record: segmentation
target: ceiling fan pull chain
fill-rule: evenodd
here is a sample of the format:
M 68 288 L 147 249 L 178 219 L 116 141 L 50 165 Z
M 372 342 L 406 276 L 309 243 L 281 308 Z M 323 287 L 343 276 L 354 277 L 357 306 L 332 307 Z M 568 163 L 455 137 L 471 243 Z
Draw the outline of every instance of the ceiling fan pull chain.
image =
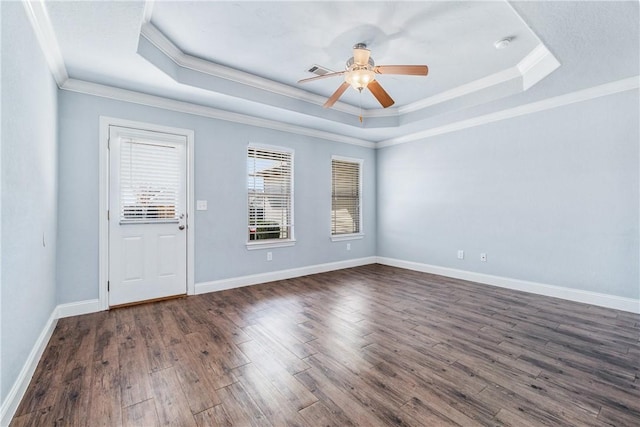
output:
M 359 92 L 360 93 L 359 95 L 360 111 L 359 120 L 363 125 L 363 119 L 362 102 L 362 89 L 360 89 Z

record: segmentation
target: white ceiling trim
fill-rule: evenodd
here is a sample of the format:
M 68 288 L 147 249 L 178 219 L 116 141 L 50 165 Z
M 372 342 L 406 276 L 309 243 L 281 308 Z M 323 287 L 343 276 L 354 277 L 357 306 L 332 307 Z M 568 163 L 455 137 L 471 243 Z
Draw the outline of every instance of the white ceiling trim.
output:
M 23 0 L 22 2 L 29 20 L 45 58 L 49 68 L 58 86 L 61 87 L 68 80 L 68 74 L 66 69 L 61 51 L 46 8 L 44 4 L 44 0 L 31 1 Z
M 142 25 L 149 23 L 151 19 L 153 11 L 154 4 L 154 0 L 146 0 L 144 5 L 143 16 L 141 24 Z
M 504 110 L 484 115 L 438 127 L 382 141 L 377 144 L 376 148 L 382 148 L 410 142 L 481 125 L 530 114 L 601 97 L 617 93 L 640 88 L 640 76 L 632 77 L 585 89 Z
M 69 79 L 61 89 L 128 102 L 184 113 L 277 130 L 338 142 L 370 148 L 382 148 L 406 143 L 499 121 L 534 113 L 614 94 L 640 88 L 640 76 L 632 77 L 589 88 L 500 111 L 468 119 L 386 140 L 377 143 L 332 133 L 226 111 L 190 103 L 84 81 L 73 79 Z
M 61 89 L 106 98 L 159 108 L 189 114 L 265 128 L 337 142 L 371 148 L 375 148 L 375 143 L 369 141 L 328 132 L 285 123 L 277 121 L 255 117 L 191 103 L 114 87 L 75 79 L 68 79 Z
M 436 95 L 399 107 L 399 113 L 404 114 L 413 112 L 466 95 L 503 83 L 521 76 L 516 67 L 512 67 L 499 72 L 471 82 L 440 93 Z
M 319 130 L 246 115 L 195 104 L 75 79 L 69 79 L 61 52 L 43 0 L 21 0 L 51 72 L 56 82 L 61 89 L 170 110 L 281 131 L 370 148 L 383 148 L 507 119 L 621 92 L 640 88 L 640 76 L 636 76 L 497 112 L 381 141 L 378 143 Z M 534 84 L 560 65 L 556 58 L 541 44 L 522 60 L 517 66 L 524 79 L 530 75 Z M 512 71 L 507 70 L 487 77 L 497 80 L 508 77 Z M 144 20 L 150 16 L 154 0 L 148 0 L 145 5 Z M 389 110 L 365 110 L 374 118 L 379 112 L 386 115 Z M 247 73 L 243 74 L 298 91 L 298 89 L 254 76 Z M 168 48 L 174 47 L 177 52 L 182 52 L 170 42 Z M 525 90 L 529 87 L 524 80 L 523 85 Z M 239 73 L 239 71 L 217 65 L 221 67 Z M 393 115 L 399 114 L 396 108 Z M 308 95 L 317 96 L 301 90 Z M 141 31 L 146 27 L 143 23 Z
M 516 65 L 507 69 L 462 85 L 427 98 L 397 108 L 377 109 L 368 109 L 364 110 L 339 101 L 332 108 L 339 111 L 357 116 L 372 118 L 377 117 L 392 117 L 417 111 L 510 81 L 522 77 L 524 91 L 558 68 L 560 64 L 550 51 L 541 43 L 535 48 Z M 327 98 L 312 93 L 232 68 L 186 54 L 178 47 L 156 27 L 150 23 L 146 23 L 141 30 L 141 35 L 161 51 L 170 59 L 179 66 L 217 77 L 229 80 L 274 93 L 318 105 L 323 105 Z
M 526 90 L 533 86 L 560 66 L 559 62 L 551 52 L 542 44 L 540 44 L 526 57 L 518 63 L 517 67 L 523 78 L 523 90 Z
M 318 95 L 296 88 L 232 68 L 186 54 L 182 51 L 158 29 L 150 22 L 141 27 L 141 35 L 161 51 L 178 66 L 239 83 L 259 89 L 322 106 L 326 101 L 326 97 Z M 339 111 L 357 116 L 360 116 L 360 109 L 338 101 L 333 108 Z
M 424 99 L 398 108 L 398 112 L 401 114 L 411 113 L 431 106 L 457 98 L 504 83 L 511 80 L 522 77 L 523 82 L 534 82 L 528 85 L 523 85 L 523 90 L 526 90 L 556 69 L 560 64 L 547 48 L 543 44 L 539 44 L 516 65 L 505 70 L 493 74 Z M 530 75 L 535 73 L 535 78 Z M 556 65 L 550 67 L 548 64 Z

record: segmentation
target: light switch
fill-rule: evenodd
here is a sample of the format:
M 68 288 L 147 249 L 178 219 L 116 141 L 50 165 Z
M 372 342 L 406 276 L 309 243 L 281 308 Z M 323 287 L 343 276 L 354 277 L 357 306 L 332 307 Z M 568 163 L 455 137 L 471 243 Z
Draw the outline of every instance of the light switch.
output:
M 197 200 L 196 206 L 196 210 L 207 210 L 207 200 Z

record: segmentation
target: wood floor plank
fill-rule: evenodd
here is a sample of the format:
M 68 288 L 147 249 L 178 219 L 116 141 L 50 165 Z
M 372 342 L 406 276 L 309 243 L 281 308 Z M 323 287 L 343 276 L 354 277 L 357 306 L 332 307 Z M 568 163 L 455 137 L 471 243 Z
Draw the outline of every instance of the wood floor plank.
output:
M 176 374 L 175 369 L 172 367 L 157 371 L 150 374 L 153 387 L 154 401 L 157 415 L 161 425 L 183 426 L 185 427 L 197 425 L 191 412 L 188 401 L 182 390 Z
M 175 356 L 173 367 L 175 371 L 182 390 L 186 397 L 192 413 L 196 414 L 221 403 L 220 399 L 216 390 L 221 383 L 213 381 L 209 371 L 201 364 L 197 356 L 185 345 L 179 344 L 171 346 L 172 352 Z
M 156 410 L 156 406 L 153 399 L 150 399 L 137 403 L 122 409 L 122 425 L 126 427 L 159 426 L 160 422 Z
M 63 384 L 59 398 L 64 404 L 53 407 L 57 410 L 56 423 L 71 425 L 81 425 L 88 417 L 89 405 L 91 393 L 92 372 L 91 372 L 95 342 L 95 332 L 92 328 L 92 321 L 100 317 L 100 313 L 78 318 L 74 328 L 75 353 L 71 354 L 64 369 Z
M 335 416 L 337 420 L 343 420 L 344 425 L 354 424 L 360 426 L 376 426 L 384 424 L 382 420 L 376 416 L 376 409 L 362 404 L 344 390 L 330 381 L 316 369 L 314 368 L 296 374 L 296 378 L 298 378 Z
M 321 401 L 316 401 L 316 402 L 306 407 L 299 411 L 300 415 L 304 418 L 309 425 L 327 427 L 353 427 L 356 425 L 350 419 L 343 417 L 344 414 L 341 410 L 340 412 L 332 411 Z
M 144 340 L 143 345 L 147 359 L 150 372 L 154 372 L 165 369 L 173 365 L 173 359 L 168 348 L 163 341 L 157 324 L 153 318 L 152 311 L 149 305 L 143 305 L 134 316 L 135 326 L 142 339 Z
M 480 427 L 484 425 L 468 416 L 445 402 L 436 395 L 432 393 L 425 399 L 425 391 L 421 392 L 423 399 L 415 397 L 408 401 L 400 410 L 414 418 L 420 425 L 427 426 L 444 426 L 459 425 L 467 427 Z
M 179 300 L 168 300 L 158 302 L 149 306 L 149 309 L 151 313 L 152 320 L 156 325 L 165 346 L 168 347 L 182 342 L 184 335 L 183 328 L 180 327 L 180 322 L 175 316 L 175 311 L 170 309 L 173 306 L 179 305 Z
M 298 412 L 297 408 L 289 404 L 287 398 L 281 394 L 277 388 L 252 364 L 248 364 L 239 367 L 234 370 L 235 374 L 243 385 L 247 393 L 270 421 L 273 424 L 277 426 L 306 426 L 308 425 Z
M 275 340 L 261 327 L 255 324 L 244 328 L 245 332 L 262 347 L 264 352 L 273 356 L 282 361 L 287 371 L 292 375 L 305 370 L 309 368 L 308 364 L 303 361 L 276 340 Z
M 224 416 L 232 426 L 251 426 L 258 427 L 275 425 L 271 422 L 248 394 L 245 388 L 238 381 L 223 388 L 218 391 L 222 401 L 220 406 L 220 410 L 224 410 Z M 213 413 L 219 414 L 218 410 Z
M 137 307 L 127 307 L 116 309 L 117 319 L 117 336 L 119 347 L 119 356 L 120 383 L 122 406 L 125 407 L 153 398 L 149 375 L 150 370 L 144 345 L 144 340 L 136 327 L 134 315 Z
M 221 404 L 202 411 L 194 415 L 194 418 L 198 427 L 208 427 L 212 426 L 225 427 L 232 427 L 239 424 L 234 422 L 230 416 Z M 249 425 L 248 421 L 246 425 Z
M 280 364 L 278 360 L 274 358 L 269 354 L 263 351 L 262 347 L 254 341 L 247 341 L 238 345 L 252 362 L 252 363 L 274 386 L 288 401 L 296 410 L 300 410 L 316 402 L 317 398 L 294 377 L 286 369 L 284 365 Z
M 224 426 L 450 426 L 640 426 L 640 315 L 386 266 L 370 265 L 207 294 L 117 309 L 59 320 L 10 426 L 86 425 L 95 426 L 219 425 Z
M 95 420 L 95 425 L 107 427 L 120 424 L 122 418 L 121 407 L 120 371 L 118 342 L 115 336 L 116 326 L 116 315 L 112 312 L 104 312 L 105 316 L 96 325 L 96 340 L 92 365 L 90 401 L 88 419 Z
M 190 333 L 184 337 L 189 349 L 199 360 L 199 362 L 205 370 L 205 375 L 208 375 L 209 380 L 214 386 L 216 390 L 231 384 L 236 381 L 231 372 L 229 367 L 225 366 L 224 361 L 218 358 L 216 353 L 217 347 L 211 343 L 199 333 Z

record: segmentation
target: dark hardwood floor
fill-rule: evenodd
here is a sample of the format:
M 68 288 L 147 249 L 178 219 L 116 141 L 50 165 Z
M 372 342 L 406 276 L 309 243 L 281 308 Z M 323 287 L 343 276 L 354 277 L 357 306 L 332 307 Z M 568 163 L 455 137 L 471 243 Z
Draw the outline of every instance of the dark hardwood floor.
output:
M 458 425 L 467 426 L 640 426 L 640 316 L 633 314 L 378 265 L 373 265 L 221 292 L 125 308 L 60 320 L 11 426 L 79 425 L 83 426 L 154 425 L 199 426 L 377 426 L 381 425 L 424 426 Z

